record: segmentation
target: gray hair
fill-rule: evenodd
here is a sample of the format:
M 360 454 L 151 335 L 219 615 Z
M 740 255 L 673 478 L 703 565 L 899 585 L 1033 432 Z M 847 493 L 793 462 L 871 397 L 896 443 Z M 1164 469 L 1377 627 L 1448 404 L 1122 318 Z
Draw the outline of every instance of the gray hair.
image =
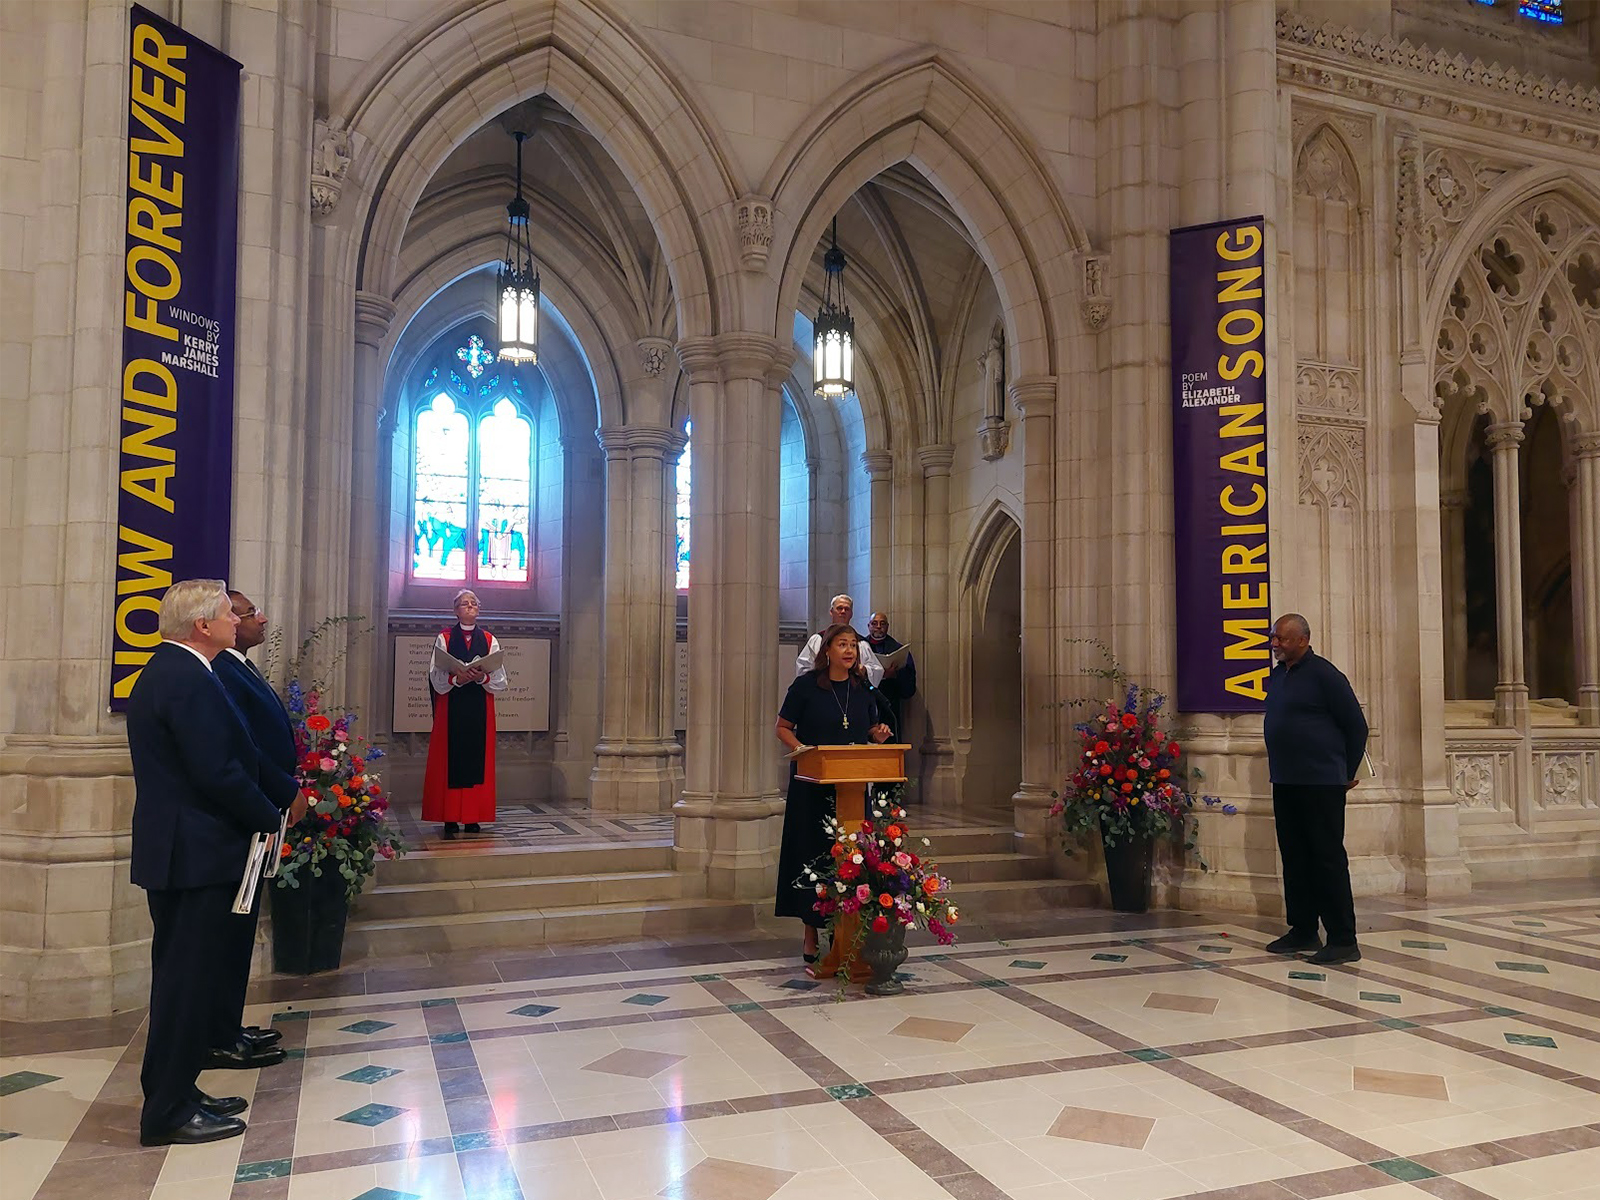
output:
M 1308 621 L 1303 615 L 1296 613 L 1289 613 L 1280 616 L 1274 624 L 1274 628 L 1285 622 L 1292 622 L 1297 625 L 1302 635 L 1309 640 L 1311 636 L 1311 628 Z
M 830 601 L 830 610 L 841 603 L 849 605 L 853 611 L 854 605 L 853 598 L 847 594 L 840 594 L 833 597 Z
M 481 604 L 475 591 L 469 588 L 463 588 L 456 593 L 452 601 L 452 612 L 457 607 L 463 598 L 470 596 Z
M 161 598 L 158 619 L 158 632 L 163 639 L 171 641 L 184 641 L 193 636 L 195 622 L 219 619 L 219 608 L 232 608 L 225 581 L 220 579 L 190 579 L 172 584 Z

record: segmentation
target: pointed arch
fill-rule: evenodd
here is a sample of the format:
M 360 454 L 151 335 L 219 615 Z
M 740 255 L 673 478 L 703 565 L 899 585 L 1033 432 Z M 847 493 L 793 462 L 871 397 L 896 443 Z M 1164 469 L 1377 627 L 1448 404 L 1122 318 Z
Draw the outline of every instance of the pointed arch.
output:
M 963 553 L 956 576 L 962 593 L 969 593 L 976 588 L 982 593 L 975 600 L 977 610 L 981 611 L 995 567 L 1012 541 L 1021 537 L 1022 519 L 1014 500 L 998 490 L 993 492 L 983 508 Z
M 737 193 L 726 147 L 694 98 L 647 44 L 608 11 L 590 0 L 462 0 L 422 18 L 358 79 L 329 123 L 351 132 L 354 227 L 352 274 L 360 290 L 389 296 L 406 224 L 428 182 L 454 147 L 498 113 L 533 95 L 548 94 L 568 110 L 616 161 L 645 208 L 671 273 L 681 336 L 706 336 L 717 331 L 717 280 L 736 277 L 738 265 L 729 237 L 703 229 L 703 221 L 728 211 Z
M 1082 227 L 1067 208 L 1038 153 L 982 87 L 930 48 L 892 58 L 838 90 L 829 104 L 798 129 L 775 160 L 760 190 L 773 197 L 773 257 L 784 263 L 772 323 L 776 331 L 793 310 L 814 249 L 833 214 L 867 182 L 895 163 L 909 162 L 925 176 L 955 212 L 996 281 L 1006 314 L 1013 377 L 1057 375 L 1057 342 L 1071 335 L 1066 314 L 1071 287 L 1067 262 L 1090 245 Z
M 1363 191 L 1361 174 L 1347 140 L 1331 120 L 1323 120 L 1302 139 L 1295 157 L 1294 185 L 1296 192 L 1355 205 L 1362 202 Z

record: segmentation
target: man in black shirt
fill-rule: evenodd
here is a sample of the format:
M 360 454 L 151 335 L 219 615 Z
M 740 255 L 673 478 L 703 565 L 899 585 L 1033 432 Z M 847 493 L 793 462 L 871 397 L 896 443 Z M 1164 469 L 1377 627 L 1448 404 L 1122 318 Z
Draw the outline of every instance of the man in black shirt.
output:
M 1266 946 L 1273 953 L 1313 952 L 1310 962 L 1326 965 L 1360 960 L 1344 831 L 1346 793 L 1356 785 L 1369 730 L 1349 681 L 1335 666 L 1310 650 L 1310 624 L 1300 614 L 1288 614 L 1276 621 L 1271 646 L 1279 661 L 1268 678 L 1264 725 L 1289 932 Z M 1318 935 L 1319 918 L 1328 935 L 1324 948 Z

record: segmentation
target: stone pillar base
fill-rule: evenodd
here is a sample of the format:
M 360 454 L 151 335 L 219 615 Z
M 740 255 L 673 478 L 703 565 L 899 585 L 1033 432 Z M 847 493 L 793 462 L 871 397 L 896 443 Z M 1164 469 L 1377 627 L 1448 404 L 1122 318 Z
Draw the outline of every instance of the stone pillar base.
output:
M 682 790 L 684 775 L 681 745 L 674 741 L 657 742 L 601 743 L 595 749 L 595 764 L 589 779 L 590 804 L 593 811 L 615 813 L 664 813 L 670 811 Z
M 709 899 L 756 899 L 775 896 L 777 863 L 782 831 L 783 801 L 774 797 L 754 797 L 739 799 L 696 797 L 687 794 L 674 805 L 675 825 L 674 847 L 677 869 L 705 873 Z
M 1039 785 L 1024 783 L 1012 797 L 1015 828 L 1019 836 L 1018 848 L 1022 853 L 1041 856 L 1047 854 L 1058 837 L 1059 821 L 1048 812 L 1055 801 L 1049 789 Z
M 954 745 L 947 740 L 929 739 L 920 746 L 919 783 L 918 794 L 911 797 L 914 803 L 919 803 L 931 809 L 946 810 L 958 809 L 960 805 L 960 783 Z
M 0 1015 L 8 1020 L 37 1021 L 104 1016 L 145 1005 L 148 1001 L 150 924 L 144 895 L 129 879 L 133 783 L 126 745 L 121 739 L 94 737 L 16 737 L 0 755 L 0 980 L 3 987 Z

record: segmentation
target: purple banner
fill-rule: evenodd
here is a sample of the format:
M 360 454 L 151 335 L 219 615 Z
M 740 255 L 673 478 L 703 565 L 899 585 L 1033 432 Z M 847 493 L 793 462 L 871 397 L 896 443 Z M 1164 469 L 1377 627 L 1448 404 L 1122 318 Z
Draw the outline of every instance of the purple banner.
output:
M 1185 712 L 1259 712 L 1271 663 L 1267 501 L 1265 259 L 1263 220 L 1257 217 L 1171 231 L 1169 244 L 1176 589 L 1177 708 Z
M 120 711 L 159 638 L 156 628 L 160 597 L 173 580 L 197 577 L 226 578 L 230 555 L 241 64 L 163 19 L 135 5 L 130 14 L 128 157 L 124 272 L 121 283 L 124 324 L 119 394 L 120 422 L 117 564 L 110 706 Z

